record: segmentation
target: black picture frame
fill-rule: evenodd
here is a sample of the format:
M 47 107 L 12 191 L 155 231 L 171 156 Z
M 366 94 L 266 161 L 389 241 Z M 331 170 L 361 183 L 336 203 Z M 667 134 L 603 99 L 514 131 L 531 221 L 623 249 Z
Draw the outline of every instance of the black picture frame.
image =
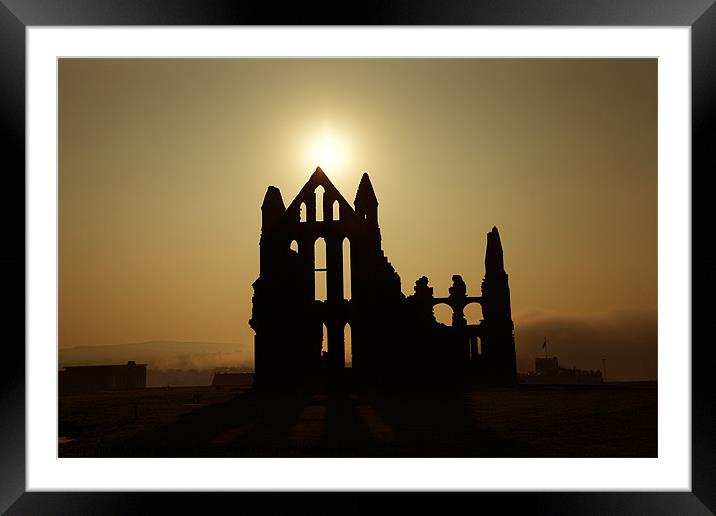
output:
M 299 3 L 284 5 L 216 0 L 0 0 L 0 116 L 2 136 L 4 195 L 2 225 L 7 246 L 1 260 L 5 269 L 5 298 L 11 301 L 2 313 L 6 329 L 13 328 L 18 334 L 6 338 L 0 377 L 0 510 L 12 514 L 146 513 L 156 509 L 166 513 L 172 507 L 180 513 L 222 511 L 231 506 L 243 511 L 260 496 L 263 514 L 279 513 L 279 506 L 289 503 L 294 511 L 305 506 L 315 512 L 327 507 L 321 494 L 267 495 L 243 493 L 127 493 L 25 492 L 25 302 L 25 274 L 25 225 L 21 221 L 25 200 L 25 31 L 28 26 L 139 25 L 426 25 L 691 26 L 692 120 L 692 192 L 694 179 L 716 170 L 713 148 L 716 138 L 716 5 L 713 0 L 500 0 L 443 0 L 439 2 L 404 0 L 377 0 L 352 4 L 310 5 Z M 488 493 L 460 494 L 466 500 L 450 500 L 452 508 L 498 504 L 504 515 L 519 511 L 543 514 L 706 514 L 716 511 L 716 398 L 712 384 L 713 353 L 710 341 L 692 338 L 692 492 Z M 348 494 L 340 505 L 350 513 L 367 512 L 384 503 L 387 494 Z M 424 511 L 445 511 L 443 498 L 421 494 L 411 497 L 410 504 Z M 689 343 L 663 343 L 659 345 L 685 345 Z M 708 287 L 699 281 L 699 291 Z

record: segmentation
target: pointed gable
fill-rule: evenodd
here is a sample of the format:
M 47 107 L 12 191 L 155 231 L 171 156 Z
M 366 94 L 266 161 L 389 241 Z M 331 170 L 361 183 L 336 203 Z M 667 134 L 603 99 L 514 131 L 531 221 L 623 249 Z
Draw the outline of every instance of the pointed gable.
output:
M 306 183 L 301 189 L 295 198 L 288 207 L 287 211 L 296 211 L 302 202 L 310 203 L 313 199 L 313 195 L 316 189 L 321 185 L 325 190 L 325 194 L 331 198 L 337 200 L 343 210 L 347 210 L 354 212 L 352 207 L 343 196 L 320 167 L 317 168 Z

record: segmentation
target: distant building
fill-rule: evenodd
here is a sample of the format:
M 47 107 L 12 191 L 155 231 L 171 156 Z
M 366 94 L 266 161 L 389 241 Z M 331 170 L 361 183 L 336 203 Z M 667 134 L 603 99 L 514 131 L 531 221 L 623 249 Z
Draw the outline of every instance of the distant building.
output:
M 601 371 L 595 370 L 582 370 L 574 368 L 565 368 L 559 367 L 558 357 L 537 357 L 535 361 L 535 371 L 531 371 L 527 375 L 523 375 L 520 379 L 522 383 L 558 384 L 599 384 L 603 383 L 603 379 Z
M 557 375 L 559 371 L 558 357 L 547 357 L 543 358 L 537 357 L 535 363 L 535 373 L 539 375 L 543 375 L 547 376 L 552 375 Z
M 147 370 L 147 364 L 138 364 L 132 360 L 125 365 L 69 366 L 59 373 L 59 389 L 65 391 L 87 391 L 140 389 L 146 388 Z

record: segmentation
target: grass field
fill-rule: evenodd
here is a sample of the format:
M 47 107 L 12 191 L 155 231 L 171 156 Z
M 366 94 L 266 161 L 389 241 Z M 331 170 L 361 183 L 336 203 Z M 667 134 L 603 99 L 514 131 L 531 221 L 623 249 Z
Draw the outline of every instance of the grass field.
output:
M 377 394 L 345 392 L 316 392 L 312 394 L 263 395 L 253 392 L 248 384 L 234 388 L 184 387 L 62 395 L 59 402 L 59 456 L 150 457 L 192 456 L 223 457 L 250 456 L 429 457 L 657 457 L 657 387 L 655 382 L 614 384 L 595 386 L 521 386 L 509 389 Z

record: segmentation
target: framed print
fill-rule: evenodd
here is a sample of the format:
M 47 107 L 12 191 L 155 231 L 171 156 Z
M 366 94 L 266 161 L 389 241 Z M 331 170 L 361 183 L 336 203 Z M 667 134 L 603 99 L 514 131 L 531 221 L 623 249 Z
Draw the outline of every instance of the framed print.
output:
M 499 7 L 455 2 L 437 8 L 385 3 L 346 19 L 329 11 L 278 14 L 218 3 L 119 7 L 110 1 L 72 10 L 66 4 L 5 1 L 2 10 L 5 153 L 16 158 L 17 191 L 26 191 L 25 232 L 17 224 L 8 232 L 26 251 L 8 264 L 25 270 L 25 346 L 13 348 L 4 382 L 3 509 L 12 513 L 128 511 L 167 501 L 154 491 L 222 491 L 229 500 L 252 491 L 462 491 L 522 510 L 538 505 L 546 513 L 604 512 L 707 513 L 713 509 L 713 390 L 706 382 L 710 349 L 692 336 L 692 169 L 712 169 L 715 8 L 707 3 L 578 7 L 573 2 L 546 7 L 512 1 Z M 200 511 L 205 498 L 177 494 L 184 512 Z M 371 499 L 353 497 L 357 508 Z

